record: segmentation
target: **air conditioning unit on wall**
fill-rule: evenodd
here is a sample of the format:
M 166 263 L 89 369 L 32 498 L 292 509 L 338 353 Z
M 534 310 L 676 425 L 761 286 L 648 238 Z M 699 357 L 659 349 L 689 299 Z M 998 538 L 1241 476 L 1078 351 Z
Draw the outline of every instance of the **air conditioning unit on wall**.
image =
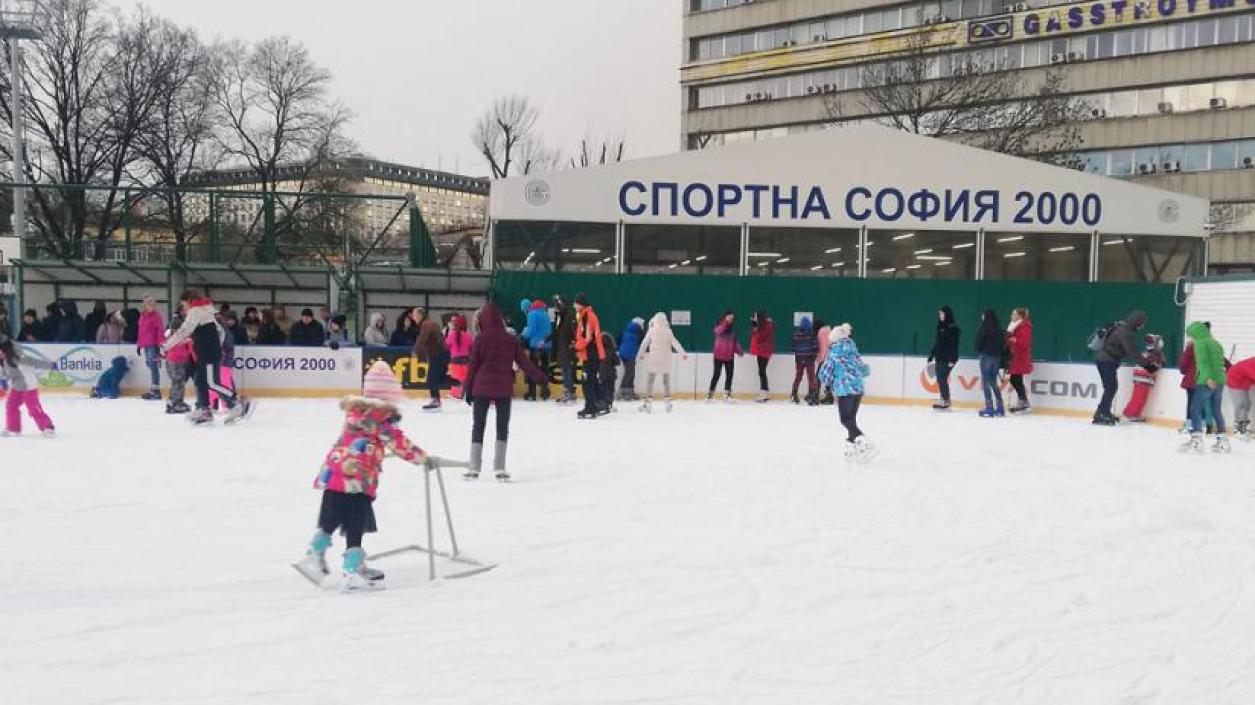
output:
M 1171 102 L 1163 101 L 1164 102 L 1159 102 L 1157 108 L 1159 113 L 1168 114 L 1173 112 L 1173 105 Z
M 1156 166 L 1152 163 L 1139 163 L 1137 169 L 1137 173 L 1143 175 L 1147 175 L 1152 174 L 1156 172 Z
M 1171 160 L 1162 162 L 1162 168 L 1164 172 L 1171 173 L 1175 173 L 1180 171 L 1180 162 Z
M 1218 97 L 1210 99 L 1209 103 L 1209 107 L 1212 109 L 1218 110 L 1227 108 L 1227 100 L 1222 97 Z

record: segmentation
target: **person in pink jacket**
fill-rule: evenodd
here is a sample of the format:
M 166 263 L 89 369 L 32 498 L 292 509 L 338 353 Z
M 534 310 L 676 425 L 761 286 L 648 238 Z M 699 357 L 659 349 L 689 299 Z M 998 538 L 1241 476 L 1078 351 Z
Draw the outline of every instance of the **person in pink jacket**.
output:
M 324 555 L 337 528 L 342 530 L 347 546 L 343 561 L 343 591 L 382 589 L 383 574 L 366 566 L 365 553 L 361 546 L 363 534 L 377 531 L 372 504 L 375 499 L 384 459 L 389 453 L 415 465 L 422 465 L 430 469 L 438 468 L 440 460 L 413 444 L 399 427 L 401 416 L 397 405 L 404 399 L 401 387 L 387 361 L 376 361 L 364 376 L 362 395 L 346 397 L 339 404 L 346 415 L 340 436 L 327 455 L 315 480 L 314 488 L 323 490 L 317 529 L 303 559 L 293 566 L 316 586 L 329 574 Z
M 467 320 L 462 314 L 454 314 L 450 320 L 448 332 L 445 339 L 445 343 L 450 355 L 448 374 L 454 383 L 449 391 L 456 400 L 462 398 L 464 391 L 462 387 L 465 380 L 474 337 L 467 331 Z
M 732 401 L 732 386 L 735 363 L 734 357 L 743 355 L 744 351 L 736 337 L 734 326 L 735 314 L 731 311 L 726 311 L 713 329 L 715 338 L 713 350 L 714 368 L 708 392 L 707 401 L 713 400 L 715 389 L 717 385 L 722 371 L 726 370 L 725 390 L 724 397 L 725 401 Z
M 817 318 L 815 324 L 817 328 L 818 350 L 816 365 L 816 369 L 821 368 L 826 358 L 829 350 L 831 333 L 832 328 L 821 320 Z M 820 404 L 829 405 L 835 404 L 831 389 L 820 385 L 821 389 Z
M 158 310 L 155 298 L 149 295 L 144 297 L 142 310 L 138 324 L 137 348 L 150 372 L 150 390 L 141 397 L 146 400 L 162 400 L 160 388 L 161 345 L 165 342 L 165 326 L 162 315 Z

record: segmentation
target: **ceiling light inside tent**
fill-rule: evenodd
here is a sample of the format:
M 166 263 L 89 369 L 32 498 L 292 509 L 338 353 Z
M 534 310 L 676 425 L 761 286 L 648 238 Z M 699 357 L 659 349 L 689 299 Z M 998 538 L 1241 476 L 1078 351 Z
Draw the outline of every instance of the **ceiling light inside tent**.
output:
M 911 270 L 919 269 L 923 266 L 922 265 L 916 264 L 911 264 L 913 265 L 908 265 L 907 264 L 906 269 Z
M 1123 240 L 1119 239 L 1110 240 L 1103 242 L 1103 246 L 1119 245 L 1123 243 Z
M 963 243 L 952 246 L 954 247 L 951 248 L 957 250 L 961 249 L 965 249 L 970 248 L 975 246 L 975 243 Z
M 1002 256 L 1005 258 L 1013 258 L 1024 257 L 1027 253 L 1023 251 L 1013 252 L 1007 253 Z
M 702 262 L 700 261 L 704 261 L 708 258 L 707 257 L 706 255 L 702 255 L 695 258 L 695 261 Z
M 1055 247 L 1049 248 L 1049 251 L 1053 253 L 1065 252 L 1074 251 L 1076 246 L 1061 246 L 1059 247 Z
M 600 254 L 602 249 L 596 248 L 574 248 L 568 251 L 575 254 Z
M 924 255 L 929 254 L 933 252 L 933 248 L 927 248 L 925 249 L 917 250 L 913 253 L 916 255 Z
M 790 262 L 791 258 L 787 257 L 784 257 L 777 260 L 776 261 L 777 264 L 782 264 Z
M 815 265 L 811 267 L 810 266 L 810 271 L 817 271 L 822 269 L 824 265 Z
M 778 258 L 783 256 L 783 253 L 773 252 L 750 252 L 746 254 L 748 257 L 757 258 Z
M 1014 235 L 1016 236 L 1011 236 L 999 238 L 997 240 L 998 243 L 1005 243 L 1019 241 L 1024 239 L 1024 236 L 1020 235 Z
M 838 262 L 832 263 L 830 266 L 834 268 L 842 267 L 846 264 L 845 261 L 840 261 Z
M 901 234 L 893 237 L 893 240 L 897 241 L 912 238 L 916 235 L 913 231 L 908 233 Z
M 837 248 L 833 248 L 825 250 L 825 253 L 828 254 L 838 253 L 843 249 L 840 247 L 835 247 Z

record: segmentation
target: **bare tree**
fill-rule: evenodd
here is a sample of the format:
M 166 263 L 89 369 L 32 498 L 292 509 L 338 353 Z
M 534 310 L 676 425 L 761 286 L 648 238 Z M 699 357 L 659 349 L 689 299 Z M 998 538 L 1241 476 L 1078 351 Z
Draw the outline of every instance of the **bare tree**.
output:
M 329 168 L 335 159 L 352 153 L 352 145 L 343 132 L 351 114 L 345 107 L 328 99 L 330 73 L 313 62 L 306 48 L 287 37 L 273 37 L 249 47 L 238 41 L 221 45 L 215 53 L 211 85 L 216 107 L 226 127 L 217 133 L 225 158 L 243 164 L 275 209 L 275 237 L 301 241 L 304 234 L 301 210 L 311 203 L 327 204 L 336 179 Z M 324 222 L 325 212 L 312 214 L 315 222 Z M 296 197 L 278 197 L 280 191 L 296 193 Z
M 934 51 L 939 29 L 927 24 L 920 32 L 908 36 L 902 55 L 892 62 L 867 65 L 861 72 L 862 91 L 855 99 L 839 92 L 827 95 L 826 106 L 828 117 L 839 124 L 855 115 L 871 117 L 886 125 L 917 134 L 950 139 L 997 152 L 1076 167 L 1076 157 L 1067 153 L 1082 145 L 1078 122 L 1088 117 L 1089 106 L 1079 98 L 1065 94 L 1066 76 L 1059 67 L 1047 69 L 1038 89 L 1026 94 L 1022 89 L 1023 76 L 994 60 L 992 54 L 946 55 Z
M 162 218 L 174 237 L 176 260 L 186 260 L 188 242 L 196 234 L 189 220 L 187 194 L 182 190 L 195 176 L 218 166 L 223 153 L 213 133 L 217 114 L 210 71 L 212 60 L 210 49 L 200 42 L 194 33 L 164 21 L 156 30 L 158 41 L 165 45 L 169 60 L 165 71 L 155 78 L 157 96 L 153 113 L 138 136 L 137 145 L 140 158 L 134 172 L 135 181 L 159 188 L 151 197 L 161 204 Z
M 83 257 L 84 236 L 97 209 L 88 193 L 76 185 L 105 183 L 115 158 L 117 122 L 111 115 L 109 90 L 116 65 L 114 42 L 117 26 L 113 17 L 105 15 L 95 0 L 48 0 L 39 26 L 43 41 L 30 44 L 26 56 L 26 83 L 29 95 L 25 103 L 28 146 L 27 181 L 67 186 L 61 190 L 33 189 L 31 193 L 36 206 L 32 218 L 37 233 L 55 257 Z M 3 98 L 6 123 L 12 110 L 6 91 Z
M 623 136 L 604 138 L 596 138 L 585 136 L 580 142 L 575 155 L 570 158 L 569 163 L 571 168 L 582 168 L 594 165 L 621 162 L 624 156 L 626 140 Z
M 551 168 L 559 161 L 558 155 L 544 145 L 536 131 L 539 112 L 526 97 L 514 95 L 496 99 L 488 110 L 480 117 L 472 131 L 471 140 L 490 167 L 492 178 L 507 178 L 515 166 L 524 174 Z

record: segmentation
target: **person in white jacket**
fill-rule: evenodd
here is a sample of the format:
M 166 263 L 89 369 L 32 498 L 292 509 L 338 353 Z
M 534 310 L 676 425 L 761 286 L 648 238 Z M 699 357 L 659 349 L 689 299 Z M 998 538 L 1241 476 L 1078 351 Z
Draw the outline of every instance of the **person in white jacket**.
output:
M 643 362 L 647 372 L 646 395 L 640 411 L 650 414 L 652 401 L 652 392 L 656 375 L 662 375 L 664 394 L 664 400 L 668 413 L 672 408 L 670 381 L 672 366 L 672 352 L 678 352 L 683 359 L 687 360 L 687 355 L 683 347 L 676 339 L 664 313 L 658 312 L 652 317 L 646 334 L 641 343 L 637 359 L 638 365 Z
M 386 324 L 384 314 L 377 312 L 371 315 L 370 322 L 370 326 L 364 331 L 363 338 L 364 344 L 370 346 L 387 346 L 389 343 L 389 334 L 386 328 Z

